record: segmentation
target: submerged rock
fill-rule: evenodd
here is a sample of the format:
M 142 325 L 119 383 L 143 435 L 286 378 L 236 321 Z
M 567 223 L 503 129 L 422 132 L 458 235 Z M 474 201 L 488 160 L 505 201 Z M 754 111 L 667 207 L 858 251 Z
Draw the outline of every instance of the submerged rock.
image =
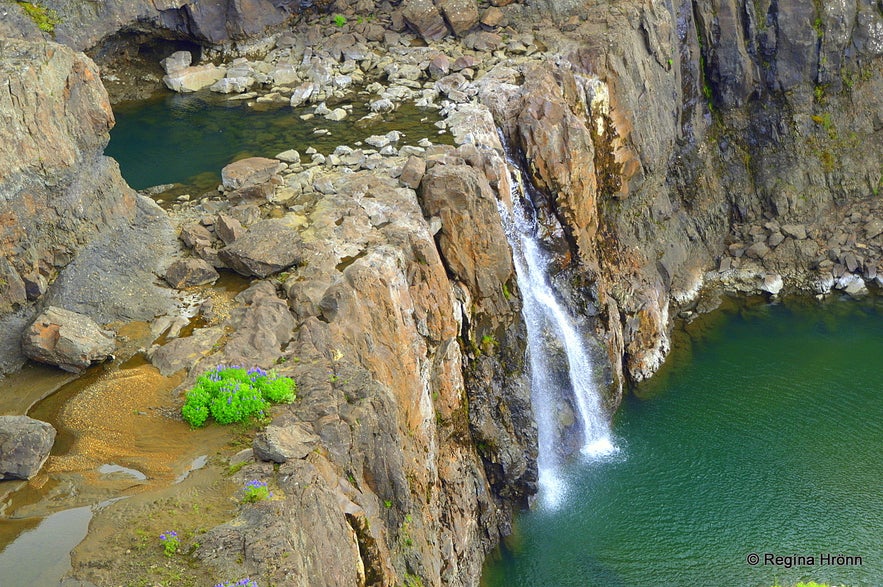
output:
M 55 365 L 67 371 L 80 372 L 94 363 L 103 361 L 110 357 L 115 347 L 114 332 L 103 330 L 87 316 L 57 307 L 51 306 L 40 314 L 25 333 L 22 343 L 22 350 L 28 358 L 40 362 Z
M 35 476 L 48 457 L 56 435 L 56 431 L 50 424 L 24 416 L 0 416 L 0 480 L 20 479 L 25 480 Z

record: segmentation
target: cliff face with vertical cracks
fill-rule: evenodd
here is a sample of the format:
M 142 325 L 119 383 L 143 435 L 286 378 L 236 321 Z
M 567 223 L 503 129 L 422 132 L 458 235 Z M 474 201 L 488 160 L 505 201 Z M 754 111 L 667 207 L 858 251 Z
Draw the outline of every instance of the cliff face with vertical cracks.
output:
M 570 270 L 589 279 L 587 293 L 601 336 L 605 336 L 619 381 L 640 382 L 658 369 L 669 350 L 673 318 L 710 307 L 700 293 L 717 288 L 777 295 L 782 289 L 825 293 L 833 289 L 876 287 L 881 245 L 874 223 L 880 214 L 875 197 L 881 185 L 883 110 L 881 69 L 883 13 L 878 3 L 868 1 L 819 6 L 810 3 L 717 1 L 709 3 L 672 2 L 586 3 L 567 34 L 545 28 L 543 40 L 561 56 L 555 63 L 521 67 L 516 86 L 489 81 L 480 96 L 523 156 L 536 185 L 549 195 L 545 206 L 565 225 L 564 246 L 574 254 Z M 544 9 L 536 8 L 537 29 L 543 30 Z
M 513 278 L 513 266 L 496 210 L 496 195 L 473 151 L 449 149 L 452 153 L 435 159 L 417 192 L 378 172 L 324 173 L 320 176 L 334 188 L 324 193 L 310 192 L 298 198 L 299 211 L 281 219 L 300 217 L 299 246 L 304 260 L 285 274 L 281 287 L 294 318 L 277 327 L 271 351 L 283 355 L 278 369 L 295 377 L 300 391 L 296 405 L 279 411 L 266 435 L 279 452 L 254 447 L 258 460 L 243 469 L 241 475 L 272 479 L 276 498 L 243 510 L 239 518 L 204 535 L 197 556 L 226 575 L 256 574 L 285 585 L 398 585 L 420 580 L 427 585 L 475 585 L 485 555 L 509 529 L 511 509 L 536 491 L 536 432 L 519 358 L 524 356 L 524 339 L 517 298 L 504 295 L 503 285 Z M 255 313 L 263 305 L 284 303 L 272 281 L 255 282 L 241 297 Z M 229 340 L 221 351 L 190 367 L 191 376 L 211 366 L 237 361 L 236 344 Z M 440 219 L 441 227 L 434 239 L 430 228 Z M 482 340 L 493 332 L 494 344 Z

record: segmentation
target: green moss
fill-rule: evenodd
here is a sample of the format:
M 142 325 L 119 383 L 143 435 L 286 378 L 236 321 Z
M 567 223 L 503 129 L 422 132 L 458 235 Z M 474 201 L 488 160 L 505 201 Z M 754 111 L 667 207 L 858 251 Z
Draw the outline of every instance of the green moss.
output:
M 56 27 L 61 21 L 56 11 L 45 7 L 38 4 L 34 4 L 26 2 L 18 2 L 27 15 L 31 18 L 41 31 L 49 33 L 53 33 Z

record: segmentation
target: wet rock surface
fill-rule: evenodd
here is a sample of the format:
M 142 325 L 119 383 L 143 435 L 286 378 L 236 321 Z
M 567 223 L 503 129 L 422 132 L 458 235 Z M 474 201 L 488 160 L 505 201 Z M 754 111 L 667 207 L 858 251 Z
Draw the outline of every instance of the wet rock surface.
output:
M 48 457 L 56 435 L 55 429 L 49 424 L 24 416 L 0 416 L 0 480 L 29 479 L 36 475 Z

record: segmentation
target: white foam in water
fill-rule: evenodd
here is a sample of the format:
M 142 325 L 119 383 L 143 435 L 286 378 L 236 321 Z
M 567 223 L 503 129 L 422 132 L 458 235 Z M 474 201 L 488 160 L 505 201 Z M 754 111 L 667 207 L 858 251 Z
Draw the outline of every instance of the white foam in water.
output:
M 566 495 L 566 486 L 563 480 L 558 476 L 556 471 L 552 471 L 545 469 L 540 469 L 538 482 L 539 484 L 539 493 L 542 503 L 545 508 L 554 510 L 560 505 Z
M 582 454 L 592 458 L 598 458 L 614 454 L 618 452 L 618 448 L 608 436 L 604 438 L 600 438 L 584 446 L 581 450 Z
M 522 312 L 526 322 L 533 406 L 538 428 L 539 451 L 538 460 L 541 501 L 546 507 L 555 508 L 566 495 L 566 484 L 561 474 L 558 428 L 560 398 L 570 396 L 575 407 L 582 433 L 581 453 L 591 460 L 615 453 L 617 449 L 611 438 L 608 424 L 594 380 L 592 364 L 576 322 L 559 300 L 547 273 L 552 261 L 539 245 L 537 224 L 525 206 L 530 204 L 529 193 L 523 193 L 523 184 L 511 180 L 513 208 L 511 212 L 502 202 L 499 207 L 504 229 L 512 249 L 517 281 L 523 297 Z M 559 341 L 566 357 L 568 381 L 562 383 L 555 373 L 553 354 L 558 350 L 545 343 L 550 336 Z M 518 168 L 510 158 L 509 167 Z

